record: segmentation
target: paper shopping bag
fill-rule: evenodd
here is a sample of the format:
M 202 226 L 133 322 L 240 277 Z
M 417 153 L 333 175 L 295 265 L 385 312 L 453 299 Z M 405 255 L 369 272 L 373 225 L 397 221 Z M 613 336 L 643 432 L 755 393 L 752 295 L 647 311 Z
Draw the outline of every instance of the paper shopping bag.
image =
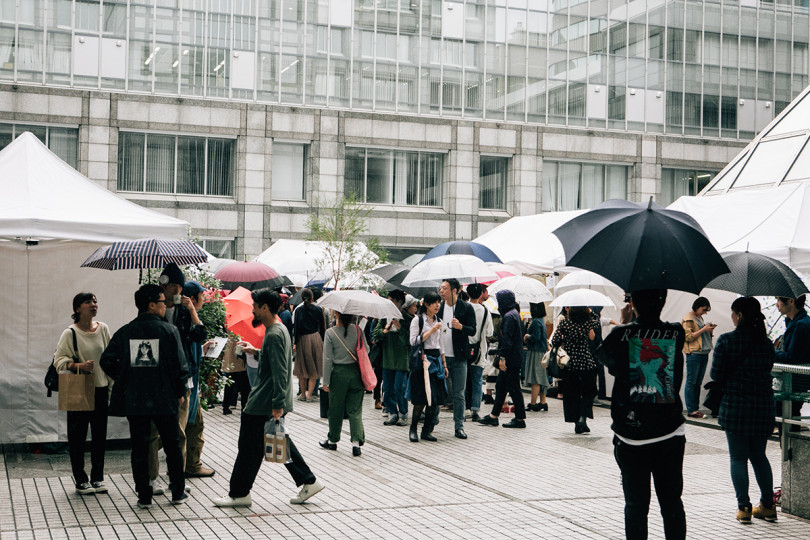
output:
M 272 418 L 265 423 L 265 461 L 277 463 L 285 463 L 288 459 L 286 432 L 283 421 L 276 420 Z
M 59 372 L 59 388 L 58 409 L 64 411 L 92 411 L 95 407 L 95 387 L 93 374 L 77 374 L 69 372 Z

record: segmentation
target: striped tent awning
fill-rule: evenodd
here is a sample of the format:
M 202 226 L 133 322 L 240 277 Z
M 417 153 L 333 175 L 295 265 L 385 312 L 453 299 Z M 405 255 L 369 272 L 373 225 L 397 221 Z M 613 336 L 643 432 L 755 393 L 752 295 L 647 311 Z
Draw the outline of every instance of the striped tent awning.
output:
M 162 268 L 167 264 L 173 262 L 179 265 L 199 264 L 207 261 L 207 254 L 201 247 L 187 240 L 171 240 L 142 239 L 134 241 L 117 242 L 97 249 L 81 266 L 101 269 L 112 270 Z

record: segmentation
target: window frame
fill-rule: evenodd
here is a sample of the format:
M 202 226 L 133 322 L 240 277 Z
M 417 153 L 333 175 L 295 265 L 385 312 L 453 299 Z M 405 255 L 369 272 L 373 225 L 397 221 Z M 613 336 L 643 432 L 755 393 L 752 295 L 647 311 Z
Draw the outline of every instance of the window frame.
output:
M 608 169 L 611 167 L 620 167 L 625 169 L 624 190 L 624 199 L 626 199 L 628 191 L 628 184 L 631 177 L 631 170 L 633 166 L 632 163 L 588 161 L 571 160 L 543 159 L 543 171 L 541 193 L 541 204 L 542 212 L 557 212 L 566 210 L 560 209 L 561 195 L 562 191 L 560 188 L 560 165 L 579 165 L 577 193 L 578 202 L 575 209 L 568 210 L 579 210 L 583 209 L 582 203 L 583 193 L 583 170 L 585 166 L 601 166 L 602 170 L 601 191 L 601 199 L 597 204 L 607 201 L 608 187 Z M 554 192 L 555 200 L 551 208 L 546 207 L 543 200 L 546 192 L 546 188 L 545 184 L 546 180 L 545 172 L 547 164 L 554 164 L 556 168 Z
M 510 176 L 512 168 L 512 161 L 513 155 L 489 154 L 484 153 L 479 156 L 479 172 L 478 176 L 479 184 L 478 209 L 483 210 L 506 211 L 507 209 Z M 502 202 L 502 206 L 483 206 L 482 198 L 483 196 L 483 185 L 481 172 L 483 159 L 496 160 L 502 160 L 505 164 L 500 189 Z
M 25 127 L 30 126 L 45 128 L 45 141 L 41 141 L 50 150 L 74 169 L 78 170 L 80 147 L 79 126 L 74 124 L 61 124 L 34 122 L 0 122 L 0 126 L 4 127 L 9 126 L 11 129 L 11 140 L 9 144 L 15 140 L 22 133 L 29 130 L 18 131 L 20 127 Z M 76 155 L 72 157 L 74 161 L 73 164 L 57 154 L 50 146 L 51 140 L 51 128 L 66 130 L 74 130 L 76 135 L 75 143 Z
M 237 136 L 212 136 L 195 133 L 182 133 L 151 130 L 136 130 L 122 129 L 118 133 L 119 137 L 117 161 L 116 191 L 122 193 L 149 194 L 200 197 L 220 197 L 233 198 L 236 187 L 236 172 L 237 150 L 236 146 Z M 203 193 L 187 193 L 178 191 L 178 159 L 180 138 L 191 139 L 201 139 L 205 140 L 204 161 L 201 168 L 204 174 L 203 183 Z M 150 135 L 158 137 L 170 137 L 174 138 L 173 155 L 172 191 L 151 191 L 146 189 L 149 158 L 148 153 Z M 121 177 L 121 150 L 122 136 L 126 134 L 143 135 L 143 177 L 141 181 L 141 190 L 121 189 L 120 185 Z M 231 164 L 228 174 L 230 181 L 229 194 L 209 194 L 209 144 L 211 140 L 228 142 L 231 146 Z
M 446 152 L 436 151 L 427 151 L 419 149 L 399 148 L 368 146 L 346 145 L 347 154 L 350 149 L 363 151 L 363 176 L 362 180 L 363 194 L 357 193 L 357 198 L 360 203 L 377 206 L 397 206 L 411 208 L 443 208 L 444 202 L 444 173 Z M 416 196 L 417 204 L 408 204 L 406 195 L 406 202 L 368 202 L 368 172 L 369 150 L 386 152 L 388 161 L 387 185 L 393 198 L 394 194 L 394 183 L 395 177 L 393 173 L 394 153 L 415 154 L 417 158 L 416 167 Z M 423 167 L 426 162 L 422 160 L 424 155 L 440 157 L 441 162 L 437 168 L 438 174 L 438 193 L 436 197 L 436 204 L 422 204 L 424 194 L 422 177 Z M 346 187 L 346 167 L 344 167 L 344 198 L 348 195 Z
M 288 201 L 301 202 L 307 200 L 307 188 L 308 162 L 310 141 L 298 141 L 282 139 L 273 139 L 272 145 L 273 147 L 271 158 L 271 182 L 275 185 L 275 166 L 276 146 L 280 145 L 291 147 L 293 146 L 302 148 L 302 158 L 301 197 L 299 198 L 279 197 L 272 185 L 271 188 L 272 199 L 275 201 Z

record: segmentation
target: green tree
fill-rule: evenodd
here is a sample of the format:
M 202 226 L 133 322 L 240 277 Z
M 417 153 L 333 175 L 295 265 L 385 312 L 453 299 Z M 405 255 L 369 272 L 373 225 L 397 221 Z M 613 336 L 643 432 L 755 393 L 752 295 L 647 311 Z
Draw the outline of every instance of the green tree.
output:
M 323 242 L 324 254 L 317 261 L 319 272 L 332 276 L 335 288 L 348 288 L 367 287 L 373 285 L 375 281 L 367 272 L 387 261 L 388 253 L 375 236 L 368 236 L 368 223 L 371 209 L 353 197 L 339 198 L 334 205 L 309 216 L 307 224 L 309 229 L 308 240 Z

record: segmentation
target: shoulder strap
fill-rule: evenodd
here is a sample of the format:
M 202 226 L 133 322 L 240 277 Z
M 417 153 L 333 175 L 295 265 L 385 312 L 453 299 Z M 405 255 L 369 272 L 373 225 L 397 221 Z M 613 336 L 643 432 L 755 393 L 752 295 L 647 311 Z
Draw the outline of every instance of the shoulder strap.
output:
M 356 360 L 357 360 L 357 358 L 356 353 L 350 350 L 345 343 L 340 337 L 336 329 L 332 328 L 331 330 L 333 330 L 335 335 L 341 344 L 348 353 Z M 357 327 L 357 328 L 359 332 L 359 327 Z
M 78 354 L 77 339 L 75 330 L 71 327 L 70 329 L 72 333 L 72 338 L 74 353 L 74 357 L 77 361 L 78 359 Z

